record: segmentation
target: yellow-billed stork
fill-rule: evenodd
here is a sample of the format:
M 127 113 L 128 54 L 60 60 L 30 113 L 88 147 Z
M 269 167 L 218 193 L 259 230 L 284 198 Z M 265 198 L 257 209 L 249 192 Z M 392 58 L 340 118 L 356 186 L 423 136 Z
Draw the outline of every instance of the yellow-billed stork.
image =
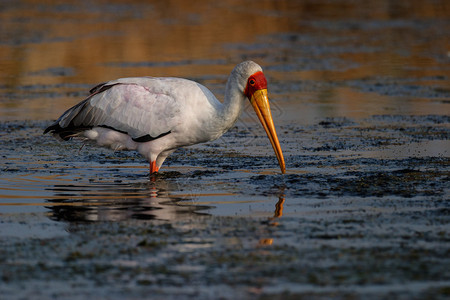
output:
M 91 89 L 88 97 L 62 114 L 58 120 L 44 130 L 44 134 L 49 132 L 65 140 L 75 137 L 96 141 L 99 146 L 109 147 L 115 150 L 136 150 L 150 162 L 150 174 L 157 172 L 167 157 L 178 148 L 217 139 L 233 126 L 244 108 L 245 97 L 249 99 L 270 140 L 278 160 L 282 173 L 285 173 L 285 162 L 272 119 L 267 92 L 267 81 L 259 65 L 250 60 L 239 64 L 232 70 L 227 82 L 223 104 L 204 86 L 191 80 L 168 77 L 138 77 L 118 79 L 101 84 Z

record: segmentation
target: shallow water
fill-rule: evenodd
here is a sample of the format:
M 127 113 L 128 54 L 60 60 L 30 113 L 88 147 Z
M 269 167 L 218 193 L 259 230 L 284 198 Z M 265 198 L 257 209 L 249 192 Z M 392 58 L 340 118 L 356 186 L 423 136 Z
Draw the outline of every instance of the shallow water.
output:
M 445 299 L 450 291 L 449 255 L 450 97 L 450 7 L 447 1 L 370 1 L 361 6 L 350 1 L 262 1 L 256 2 L 156 1 L 150 4 L 134 1 L 36 3 L 32 1 L 4 1 L 0 3 L 0 150 L 0 293 L 10 299 L 33 298 L 101 299 L 184 298 L 303 298 L 364 298 Z M 287 175 L 281 175 L 265 134 L 249 106 L 233 129 L 216 141 L 177 151 L 167 161 L 158 176 L 149 181 L 147 162 L 134 152 L 112 152 L 72 141 L 64 144 L 41 132 L 66 109 L 86 97 L 88 89 L 100 82 L 126 76 L 176 76 L 190 78 L 208 86 L 221 100 L 228 74 L 237 62 L 251 58 L 263 66 L 267 78 L 273 114 L 286 160 Z

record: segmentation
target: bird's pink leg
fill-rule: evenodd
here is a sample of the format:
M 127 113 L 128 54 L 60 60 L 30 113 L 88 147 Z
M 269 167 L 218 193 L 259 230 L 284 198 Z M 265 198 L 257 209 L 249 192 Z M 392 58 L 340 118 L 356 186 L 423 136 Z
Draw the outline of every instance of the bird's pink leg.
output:
M 160 170 L 159 169 L 156 165 L 156 161 L 151 161 L 150 164 L 150 175 L 154 173 L 156 173 Z

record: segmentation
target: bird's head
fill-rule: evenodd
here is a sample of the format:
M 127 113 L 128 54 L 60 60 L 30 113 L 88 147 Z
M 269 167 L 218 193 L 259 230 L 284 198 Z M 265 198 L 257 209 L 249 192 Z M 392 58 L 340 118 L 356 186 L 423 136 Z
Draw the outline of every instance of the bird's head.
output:
M 242 77 L 247 78 L 245 87 L 243 91 L 245 95 L 250 101 L 259 119 L 265 130 L 277 157 L 280 167 L 282 173 L 285 174 L 285 164 L 283 155 L 276 132 L 270 108 L 267 89 L 267 81 L 261 67 L 257 64 L 250 61 L 240 63 L 237 67 L 241 68 L 243 72 L 240 74 L 246 74 Z

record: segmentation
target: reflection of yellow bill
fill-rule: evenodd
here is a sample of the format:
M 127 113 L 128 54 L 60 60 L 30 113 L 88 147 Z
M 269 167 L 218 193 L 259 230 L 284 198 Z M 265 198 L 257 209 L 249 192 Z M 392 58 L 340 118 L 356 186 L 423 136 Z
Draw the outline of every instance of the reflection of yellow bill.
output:
M 272 245 L 273 243 L 273 239 L 271 238 L 267 238 L 265 239 L 261 239 L 259 242 L 260 245 Z
M 285 174 L 285 164 L 283 155 L 276 132 L 271 113 L 268 96 L 267 95 L 267 89 L 256 90 L 253 94 L 250 101 L 255 111 L 269 138 L 278 160 L 280 167 L 282 173 Z
M 277 218 L 282 216 L 283 214 L 283 205 L 285 201 L 285 200 L 284 196 L 280 196 L 282 197 L 279 197 L 279 201 L 277 202 L 275 211 L 274 216 L 275 217 Z

